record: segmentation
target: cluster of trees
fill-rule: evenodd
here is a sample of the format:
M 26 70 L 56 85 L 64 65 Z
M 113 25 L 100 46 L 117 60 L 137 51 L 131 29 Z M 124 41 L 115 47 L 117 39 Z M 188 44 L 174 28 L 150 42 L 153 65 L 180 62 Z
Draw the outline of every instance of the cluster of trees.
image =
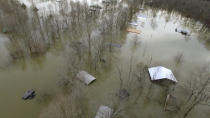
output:
M 152 4 L 150 5 L 153 7 L 169 10 L 167 11 L 173 11 L 173 10 L 177 11 L 184 16 L 195 19 L 196 20 L 201 21 L 206 27 L 210 27 L 210 17 L 209 13 L 210 9 L 210 2 L 205 0 L 185 0 L 181 1 L 177 0 L 153 0 Z
M 76 107 L 78 111 L 83 111 L 83 109 L 87 110 L 88 105 L 82 102 L 81 98 L 86 98 L 82 95 L 78 95 L 75 102 L 70 102 L 75 95 L 73 94 L 81 93 L 76 89 L 80 86 L 75 79 L 76 74 L 81 70 L 88 70 L 92 73 L 100 73 L 100 66 L 104 64 L 111 66 L 113 49 L 112 45 L 106 45 L 112 43 L 123 37 L 125 30 L 133 15 L 137 12 L 139 7 L 141 3 L 139 0 L 132 0 L 127 3 L 129 7 L 124 7 L 123 5 L 125 1 L 122 3 L 112 4 L 103 9 L 99 11 L 92 11 L 89 6 L 85 3 L 82 4 L 78 2 L 65 3 L 61 4 L 64 5 L 61 9 L 62 21 L 66 27 L 63 31 L 61 37 L 65 39 L 64 41 L 66 45 L 65 48 L 64 56 L 66 56 L 66 62 L 65 66 L 61 71 L 59 75 L 61 79 L 59 82 L 61 86 L 68 89 L 69 94 L 51 104 L 41 115 L 42 118 L 52 117 L 52 114 L 55 113 L 60 116 L 65 117 L 88 117 L 87 113 L 82 112 L 82 115 L 75 116 L 77 114 L 72 107 Z M 120 108 L 119 110 L 115 103 L 115 108 L 114 117 L 120 116 Z M 70 13 L 66 12 L 65 9 L 66 7 L 70 7 L 71 9 Z M 81 106 L 77 107 L 77 106 L 78 101 Z
M 137 11 L 140 6 L 143 2 L 137 0 L 127 1 L 128 6 L 123 8 L 123 4 L 118 4 L 118 6 L 111 6 L 111 8 L 107 8 L 99 12 L 89 10 L 89 6 L 87 4 L 73 3 L 73 2 L 69 5 L 72 10 L 70 13 L 65 13 L 65 9 L 61 10 L 63 16 L 62 23 L 65 23 L 66 29 L 63 31 L 69 33 L 62 35 L 62 37 L 68 39 L 68 45 L 66 49 L 66 66 L 61 73 L 62 82 L 61 83 L 70 90 L 69 96 L 65 96 L 49 106 L 40 116 L 44 118 L 52 117 L 52 114 L 56 113 L 63 117 L 87 117 L 89 116 L 87 112 L 80 112 L 88 109 L 88 105 L 82 102 L 78 104 L 78 101 L 74 102 L 70 102 L 75 93 L 77 93 L 77 89 L 78 83 L 74 79 L 78 71 L 85 69 L 93 73 L 94 72 L 100 73 L 101 59 L 105 59 L 106 64 L 111 65 L 112 60 L 109 58 L 112 58 L 113 49 L 110 44 L 106 49 L 106 42 L 111 43 L 122 37 L 127 25 Z M 147 101 L 155 101 L 151 97 L 154 93 L 153 89 L 157 86 L 152 84 L 149 80 L 147 69 L 151 62 L 148 62 L 148 64 L 140 64 L 136 67 L 133 63 L 131 57 L 128 72 L 123 72 L 122 68 L 118 66 L 117 70 L 119 75 L 119 82 L 120 86 L 119 91 L 116 91 L 116 93 L 125 88 L 131 95 L 134 104 L 143 97 Z M 191 91 L 191 95 L 186 94 L 186 100 L 182 101 L 184 104 L 179 105 L 177 111 L 174 111 L 175 115 L 172 117 L 187 117 L 190 112 L 199 104 L 203 104 L 209 100 L 209 95 L 207 91 L 209 84 L 209 79 L 203 83 L 204 82 L 194 82 L 190 87 L 186 85 L 185 89 L 189 94 Z M 115 109 L 112 118 L 125 117 L 124 111 L 126 111 L 129 106 L 126 101 L 121 101 L 119 96 L 115 96 L 112 104 L 112 108 Z M 163 99 L 165 99 L 166 95 L 171 93 L 177 89 L 168 92 L 168 87 L 164 87 L 159 90 L 162 90 L 160 98 L 156 99 L 159 103 L 163 105 Z M 181 63 L 182 54 L 178 54 L 175 58 L 176 63 Z M 207 76 L 203 76 L 197 80 L 201 80 L 206 79 Z M 83 93 L 83 95 L 79 95 L 77 99 L 85 98 Z M 74 108 L 77 108 L 79 115 L 75 113 Z M 177 88 L 180 86 L 178 84 Z

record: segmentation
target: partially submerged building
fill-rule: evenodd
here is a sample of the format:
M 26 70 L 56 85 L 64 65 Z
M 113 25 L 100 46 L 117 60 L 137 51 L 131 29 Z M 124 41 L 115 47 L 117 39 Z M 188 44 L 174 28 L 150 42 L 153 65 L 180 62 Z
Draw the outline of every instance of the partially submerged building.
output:
M 158 67 L 152 67 L 148 69 L 150 77 L 152 81 L 159 80 L 169 80 L 176 83 L 177 82 L 178 82 L 175 77 L 172 71 L 170 69 L 160 66 L 156 66 Z
M 96 115 L 95 118 L 111 118 L 112 112 L 113 114 L 113 109 L 110 108 L 106 106 L 102 105 L 101 105 L 98 110 Z
M 94 81 L 95 80 L 97 79 L 85 71 L 80 71 L 76 76 L 76 78 L 83 82 L 87 85 L 88 85 Z
M 156 66 L 158 67 L 152 67 L 148 69 L 151 80 L 152 81 L 162 86 L 166 86 L 170 88 L 167 88 L 169 91 L 172 83 L 173 85 L 178 82 L 175 77 L 173 73 L 170 69 L 160 66 Z M 177 98 L 173 96 L 173 95 L 169 93 L 170 94 L 167 94 L 165 102 L 164 109 L 166 111 L 175 111 L 179 109 L 176 99 Z

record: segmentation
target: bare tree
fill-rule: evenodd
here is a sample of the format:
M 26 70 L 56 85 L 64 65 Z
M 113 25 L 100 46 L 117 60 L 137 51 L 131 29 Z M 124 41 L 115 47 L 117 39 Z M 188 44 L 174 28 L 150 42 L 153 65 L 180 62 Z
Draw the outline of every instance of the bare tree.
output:
M 189 85 L 185 85 L 184 88 L 190 93 L 187 97 L 184 103 L 181 107 L 180 111 L 184 118 L 187 117 L 190 112 L 198 105 L 204 105 L 209 106 L 210 104 L 209 102 L 210 98 L 210 83 L 209 72 L 209 68 L 206 68 L 199 71 L 198 76 L 196 76 L 187 83 Z
M 68 95 L 62 95 L 57 97 L 59 97 L 58 100 L 57 100 L 53 102 L 41 113 L 40 118 L 87 118 L 88 109 L 86 105 L 86 100 L 84 92 L 84 87 L 82 90 L 82 87 L 77 84 L 73 89 Z

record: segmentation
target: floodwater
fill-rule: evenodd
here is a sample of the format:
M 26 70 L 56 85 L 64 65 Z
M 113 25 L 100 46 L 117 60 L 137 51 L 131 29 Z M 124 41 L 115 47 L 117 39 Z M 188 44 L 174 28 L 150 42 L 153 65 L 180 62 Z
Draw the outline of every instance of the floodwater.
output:
M 1 111 L 0 112 L 0 117 L 5 118 L 28 118 L 26 117 L 34 118 L 38 117 L 42 107 L 42 102 L 39 101 L 40 95 L 41 93 L 46 92 L 50 94 L 52 94 L 57 91 L 55 83 L 57 78 L 57 72 L 61 62 L 63 62 L 62 58 L 60 58 L 57 54 L 56 56 L 51 54 L 52 53 L 47 53 L 46 55 L 39 57 L 34 57 L 33 59 L 19 60 L 13 64 L 4 69 L 0 70 L 0 82 L 1 80 L 0 89 L 0 93 L 2 94 L 0 98 Z M 21 98 L 28 89 L 34 89 L 37 91 L 37 95 L 35 100 L 23 101 Z
M 118 53 L 114 54 L 116 58 L 112 64 L 112 69 L 104 74 L 96 74 L 97 79 L 94 83 L 87 87 L 87 93 L 88 102 L 90 105 L 90 117 L 94 117 L 96 111 L 100 104 L 110 105 L 115 92 L 119 89 L 119 83 L 118 74 L 115 67 L 119 67 L 122 69 L 124 81 L 126 83 L 129 67 L 132 61 L 132 66 L 135 66 L 141 62 L 153 66 L 160 65 L 172 69 L 178 82 L 182 84 L 192 76 L 192 74 L 205 65 L 208 65 L 210 61 L 210 50 L 207 49 L 206 45 L 202 40 L 198 38 L 200 34 L 193 29 L 192 28 L 191 24 L 195 24 L 195 21 L 189 19 L 187 20 L 176 13 L 168 13 L 165 11 L 158 10 L 154 11 L 150 9 L 147 9 L 136 14 L 132 22 L 138 23 L 138 26 L 129 26 L 137 29 L 141 31 L 141 34 L 128 33 L 126 39 L 120 39 L 122 43 L 122 47 L 115 50 Z M 22 60 L 23 59 L 18 60 L 14 63 L 5 67 L 0 70 L 0 91 L 1 95 L 0 100 L 0 118 L 37 118 L 44 107 L 47 107 L 47 104 L 39 101 L 40 93 L 47 92 L 54 96 L 60 92 L 56 84 L 59 71 L 64 63 L 64 58 L 62 51 L 58 51 L 51 49 L 47 54 L 33 57 Z M 157 101 L 149 102 L 143 98 L 138 98 L 134 103 L 133 96 L 129 101 L 130 105 L 126 105 L 128 110 L 124 113 L 130 118 L 146 117 L 150 118 L 157 117 L 170 117 L 170 113 L 163 111 L 163 105 L 161 106 Z M 37 91 L 37 95 L 35 99 L 26 101 L 20 100 L 25 91 L 31 88 L 35 89 Z M 189 116 L 198 117 L 207 118 L 208 109 L 202 109 L 202 111 L 196 110 Z M 175 28 L 182 27 L 188 29 L 190 31 L 190 36 L 185 36 L 175 32 Z M 181 54 L 182 60 L 177 64 L 174 57 Z M 160 95 L 155 94 L 149 97 L 159 97 Z M 3 55 L 0 60 L 3 64 L 4 62 Z M 131 92 L 131 95 L 135 94 L 135 92 Z M 140 14 L 141 18 L 137 18 Z M 199 23 L 197 23 L 198 27 Z
M 188 25 L 186 25 L 186 19 L 182 17 L 176 13 L 169 14 L 165 11 L 156 10 L 158 11 L 150 10 L 141 11 L 137 13 L 135 18 L 133 19 L 132 24 L 138 24 L 138 26 L 128 26 L 134 28 L 135 28 L 141 31 L 141 34 L 129 33 L 128 32 L 126 40 L 122 41 L 123 43 L 121 49 L 116 49 L 117 53 L 117 58 L 114 63 L 112 72 L 107 74 L 104 79 L 97 80 L 89 87 L 89 91 L 88 95 L 91 106 L 96 111 L 99 106 L 103 104 L 110 106 L 113 101 L 113 97 L 119 89 L 120 84 L 119 74 L 117 68 L 121 68 L 121 71 L 124 84 L 123 87 L 127 88 L 131 94 L 132 97 L 127 101 L 128 105 L 124 106 L 125 114 L 123 114 L 127 117 L 138 118 L 138 117 L 149 118 L 163 118 L 161 117 L 171 118 L 174 114 L 170 112 L 166 112 L 163 110 L 165 97 L 164 89 L 158 88 L 160 87 L 154 85 L 151 89 L 149 96 L 147 90 L 149 87 L 149 85 L 142 88 L 134 88 L 137 86 L 135 81 L 129 85 L 128 82 L 130 67 L 134 70 L 135 67 L 140 63 L 146 64 L 150 66 L 163 66 L 172 69 L 178 82 L 179 86 L 185 85 L 187 81 L 191 79 L 194 74 L 199 71 L 205 66 L 209 66 L 210 60 L 210 51 L 206 48 L 208 45 L 203 44 L 202 39 L 198 38 L 200 34 L 197 32 L 192 32 L 199 29 L 192 29 L 190 24 L 197 24 L 197 28 L 199 28 L 200 24 L 188 19 Z M 192 111 L 194 112 L 189 115 L 189 117 L 194 118 L 200 117 L 207 118 L 209 112 L 209 108 L 202 108 L 200 107 Z M 191 31 L 190 36 L 185 36 L 174 31 L 178 27 L 186 28 Z M 181 55 L 179 63 L 176 60 L 177 55 Z M 93 110 L 92 117 L 93 117 L 95 112 Z M 137 16 L 145 16 L 139 18 Z M 149 79 L 148 77 L 143 79 Z M 142 94 L 141 92 L 143 88 Z

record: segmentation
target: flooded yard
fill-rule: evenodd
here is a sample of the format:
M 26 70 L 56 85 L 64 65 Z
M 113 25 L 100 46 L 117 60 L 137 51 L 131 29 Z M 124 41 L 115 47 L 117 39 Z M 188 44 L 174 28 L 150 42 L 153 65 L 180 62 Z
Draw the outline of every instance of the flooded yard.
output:
M 1 80 L 1 88 L 0 92 L 2 93 L 1 100 L 0 105 L 1 103 L 1 117 L 7 118 L 18 117 L 16 118 L 27 117 L 31 117 L 35 118 L 38 117 L 41 110 L 43 106 L 41 95 L 46 93 L 50 95 L 56 92 L 58 88 L 56 88 L 57 75 L 58 69 L 63 61 L 61 57 L 58 56 L 60 55 L 54 55 L 49 53 L 44 56 L 38 57 L 32 58 L 34 59 L 19 60 L 12 65 L 3 70 L 0 70 Z M 38 99 L 34 100 L 24 101 L 21 98 L 24 94 L 27 89 L 32 88 L 39 92 L 36 97 Z
M 94 21 L 88 20 L 88 24 L 94 24 L 82 26 L 87 34 L 87 40 L 82 34 L 69 30 L 63 32 L 72 31 L 73 33 L 66 34 L 55 32 L 50 34 L 55 34 L 56 40 L 50 41 L 43 40 L 52 46 L 45 53 L 37 54 L 28 54 L 22 58 L 13 59 L 7 46 L 10 41 L 6 34 L 0 34 L 0 114 L 0 118 L 62 118 L 73 117 L 94 118 L 100 105 L 105 105 L 114 109 L 114 113 L 113 118 L 117 117 L 126 118 L 179 118 L 182 116 L 190 118 L 208 118 L 210 107 L 207 105 L 198 104 L 195 108 L 190 105 L 205 100 L 205 104 L 210 102 L 209 97 L 206 97 L 209 91 L 205 92 L 204 100 L 196 97 L 204 93 L 199 88 L 205 85 L 206 79 L 208 79 L 210 71 L 210 43 L 208 43 L 210 35 L 209 29 L 205 27 L 200 22 L 183 16 L 175 11 L 170 12 L 163 10 L 141 5 L 144 9 L 138 10 L 133 13 L 130 21 L 126 24 L 126 28 L 130 28 L 140 31 L 140 34 L 129 32 L 125 30 L 117 31 L 114 30 L 115 23 L 111 24 L 111 32 L 104 36 L 99 36 L 107 33 L 106 29 L 109 25 L 103 29 L 95 29 L 90 33 L 91 28 L 97 24 L 110 24 L 108 16 L 114 18 L 116 13 L 112 13 L 108 10 L 100 14 L 99 21 Z M 177 84 L 170 86 L 163 86 L 151 81 L 147 69 L 156 66 L 163 66 L 172 70 L 178 82 Z M 177 105 L 179 110 L 173 111 L 164 111 L 165 98 L 169 94 L 175 96 L 176 102 L 185 101 L 184 104 Z M 75 74 L 82 70 L 87 71 L 97 79 L 94 82 L 87 86 L 80 81 L 75 79 Z M 25 92 L 30 89 L 36 90 L 36 95 L 34 99 L 25 101 L 21 99 Z M 122 89 L 128 91 L 129 97 L 125 99 L 121 100 L 118 93 Z M 174 30 L 177 28 L 186 29 L 190 35 L 184 35 Z M 197 96 L 187 99 L 192 90 Z M 95 4 L 102 4 L 102 1 L 93 0 Z M 28 50 L 35 50 L 36 45 Z M 127 6 L 125 1 L 122 6 Z M 198 92 L 194 91 L 195 88 L 199 90 Z M 66 19 L 61 19 L 67 23 Z M 62 28 L 66 26 L 64 22 Z M 75 26 L 76 30 L 80 28 Z M 61 22 L 58 19 L 57 23 Z M 74 21 L 71 25 L 74 26 Z M 188 112 L 191 107 L 192 109 Z

